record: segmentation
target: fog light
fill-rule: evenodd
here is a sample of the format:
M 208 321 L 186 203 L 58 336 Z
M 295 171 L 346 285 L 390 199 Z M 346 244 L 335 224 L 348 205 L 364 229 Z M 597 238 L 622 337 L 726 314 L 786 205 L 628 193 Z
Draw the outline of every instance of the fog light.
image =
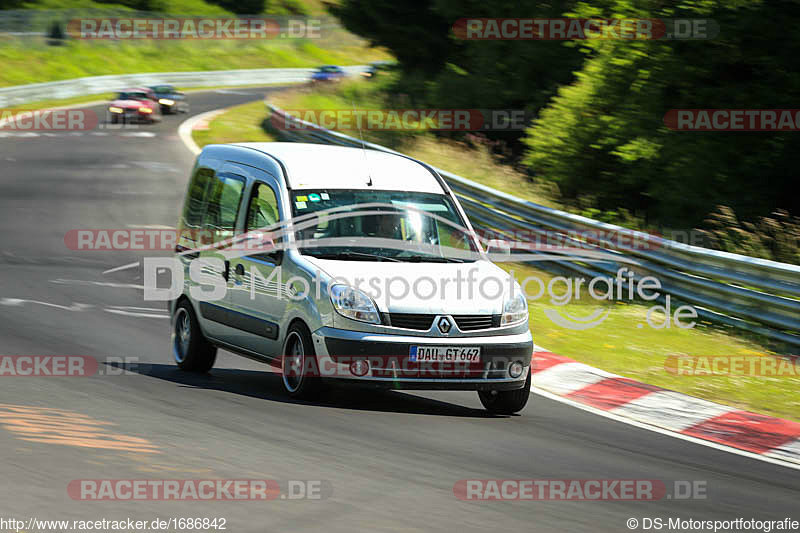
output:
M 524 368 L 523 362 L 516 361 L 511 364 L 509 368 L 509 375 L 513 378 L 517 378 L 521 376 Z
M 358 377 L 362 377 L 366 375 L 369 371 L 369 365 L 368 361 L 364 360 L 355 360 L 350 365 L 350 370 L 352 374 Z

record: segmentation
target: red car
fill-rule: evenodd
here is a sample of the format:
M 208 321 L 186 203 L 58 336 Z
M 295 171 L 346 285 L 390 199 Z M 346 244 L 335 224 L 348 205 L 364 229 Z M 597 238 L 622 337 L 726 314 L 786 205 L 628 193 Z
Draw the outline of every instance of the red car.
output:
M 152 89 L 146 88 L 132 88 L 121 91 L 109 105 L 108 110 L 111 124 L 115 124 L 119 122 L 145 122 L 152 123 L 161 119 L 160 108 L 155 94 Z

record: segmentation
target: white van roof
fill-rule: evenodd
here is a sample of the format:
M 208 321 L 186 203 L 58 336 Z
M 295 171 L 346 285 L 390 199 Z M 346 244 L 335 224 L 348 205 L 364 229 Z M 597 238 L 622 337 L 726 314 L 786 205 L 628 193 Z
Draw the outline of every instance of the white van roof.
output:
M 436 177 L 424 166 L 418 162 L 398 155 L 368 149 L 305 143 L 279 142 L 266 142 L 262 143 L 236 143 L 235 146 L 247 147 L 270 155 L 278 159 L 286 169 L 288 184 L 292 189 L 350 189 L 403 190 L 411 192 L 423 192 L 443 194 L 444 192 Z M 373 186 L 367 186 L 371 176 Z

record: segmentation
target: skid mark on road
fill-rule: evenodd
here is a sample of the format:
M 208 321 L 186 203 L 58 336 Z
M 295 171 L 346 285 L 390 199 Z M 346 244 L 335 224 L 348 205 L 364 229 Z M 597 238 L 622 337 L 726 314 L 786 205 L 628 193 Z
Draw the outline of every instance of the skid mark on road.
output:
M 23 441 L 126 452 L 154 454 L 161 453 L 157 446 L 146 439 L 113 432 L 114 423 L 92 419 L 84 414 L 58 409 L 5 404 L 0 404 L 0 427 L 7 430 Z

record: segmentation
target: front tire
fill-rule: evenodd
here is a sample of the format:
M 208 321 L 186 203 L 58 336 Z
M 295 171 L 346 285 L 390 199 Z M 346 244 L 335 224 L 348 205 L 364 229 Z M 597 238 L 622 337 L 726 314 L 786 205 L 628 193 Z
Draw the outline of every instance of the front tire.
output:
M 532 375 L 530 368 L 523 388 L 507 391 L 480 391 L 478 392 L 481 403 L 488 411 L 497 414 L 510 415 L 521 411 L 527 404 L 530 394 L 530 390 L 532 382 Z
M 310 400 L 317 399 L 320 395 L 322 389 L 321 378 L 317 369 L 316 357 L 310 332 L 304 324 L 296 322 L 288 330 L 281 360 L 281 368 L 282 382 L 285 390 L 290 397 L 297 399 Z
M 177 305 L 172 322 L 172 345 L 173 355 L 177 365 L 183 370 L 206 374 L 213 366 L 216 358 L 217 349 L 203 335 L 191 304 L 185 300 Z

